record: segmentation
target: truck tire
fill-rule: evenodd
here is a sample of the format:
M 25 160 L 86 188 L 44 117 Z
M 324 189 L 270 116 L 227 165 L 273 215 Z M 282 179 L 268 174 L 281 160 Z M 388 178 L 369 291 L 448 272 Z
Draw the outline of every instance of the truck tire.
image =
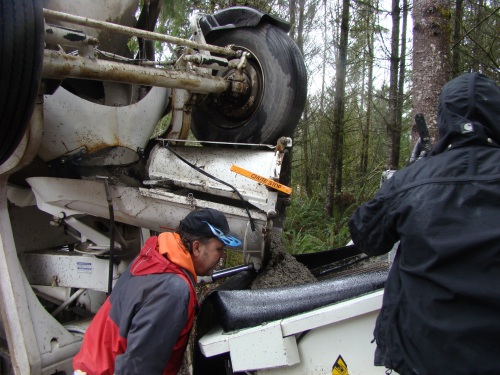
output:
M 235 95 L 230 92 L 208 95 L 203 102 L 196 105 L 193 111 L 191 130 L 196 138 L 201 141 L 211 141 L 274 144 L 280 136 L 291 136 L 299 120 L 305 104 L 307 88 L 307 80 L 305 67 L 301 53 L 291 38 L 277 26 L 267 23 L 262 23 L 256 27 L 249 27 L 213 32 L 206 37 L 207 43 L 220 46 L 235 45 L 251 53 L 255 57 L 248 60 L 244 76 L 250 87 L 243 95 Z M 218 71 L 217 75 L 231 79 L 235 72 L 234 68 L 223 71 Z
M 40 83 L 42 70 L 44 42 L 44 35 L 42 1 L 36 0 L 1 0 L 0 27 L 0 164 L 7 160 L 21 141 L 32 114 Z

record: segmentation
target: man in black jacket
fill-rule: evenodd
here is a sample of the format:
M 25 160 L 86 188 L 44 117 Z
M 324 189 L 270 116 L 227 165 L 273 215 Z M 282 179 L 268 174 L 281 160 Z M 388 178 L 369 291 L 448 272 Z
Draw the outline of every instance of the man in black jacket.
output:
M 377 320 L 374 334 L 376 341 L 375 365 L 383 365 L 402 374 L 434 375 L 447 374 L 500 374 L 500 90 L 495 82 L 478 73 L 468 73 L 452 80 L 444 86 L 439 98 L 438 117 L 439 138 L 430 155 L 395 173 L 381 188 L 374 198 L 360 207 L 350 220 L 349 226 L 354 243 L 366 254 L 377 255 L 387 253 L 399 239 L 400 244 L 386 284 L 382 309 Z

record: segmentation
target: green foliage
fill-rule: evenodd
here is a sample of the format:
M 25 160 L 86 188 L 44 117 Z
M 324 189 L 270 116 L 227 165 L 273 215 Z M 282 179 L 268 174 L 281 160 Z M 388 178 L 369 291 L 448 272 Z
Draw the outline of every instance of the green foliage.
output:
M 318 196 L 312 198 L 308 198 L 303 195 L 293 199 L 291 205 L 287 210 L 287 215 L 283 238 L 285 247 L 290 253 L 295 254 L 316 252 L 346 245 L 350 238 L 349 231 L 347 225 L 350 217 L 357 206 L 355 202 L 344 208 L 337 207 L 332 218 L 325 218 L 324 207 L 325 203 L 323 199 Z
M 168 114 L 160 119 L 157 124 L 150 139 L 154 139 L 163 135 L 167 130 L 169 125 L 172 118 L 172 114 L 170 111 Z
M 225 268 L 228 268 L 233 267 L 244 264 L 244 260 L 243 253 L 238 251 L 231 250 L 227 248 L 226 247 Z
M 453 51 L 458 50 L 459 60 L 458 71 L 454 73 L 458 75 L 464 72 L 475 71 L 482 72 L 494 80 L 500 81 L 500 6 L 498 1 L 494 0 L 480 1 L 463 1 L 463 13 L 459 23 L 453 27 L 459 29 L 458 36 L 459 40 L 455 42 L 452 48 Z

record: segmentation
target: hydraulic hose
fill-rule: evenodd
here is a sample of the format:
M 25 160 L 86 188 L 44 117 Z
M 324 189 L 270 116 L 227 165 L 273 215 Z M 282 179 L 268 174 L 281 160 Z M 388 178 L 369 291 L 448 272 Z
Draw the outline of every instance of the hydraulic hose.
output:
M 110 249 L 109 253 L 108 290 L 108 295 L 110 295 L 112 290 L 113 275 L 114 257 L 115 230 L 114 215 L 114 209 L 108 181 L 108 177 L 97 177 L 103 179 L 105 188 L 106 195 L 106 199 L 108 203 L 109 214 L 110 224 Z

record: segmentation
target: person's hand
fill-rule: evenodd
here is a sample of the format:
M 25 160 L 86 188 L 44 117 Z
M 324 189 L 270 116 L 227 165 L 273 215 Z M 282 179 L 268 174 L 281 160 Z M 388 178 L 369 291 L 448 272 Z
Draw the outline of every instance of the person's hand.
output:
M 412 164 L 416 161 L 421 159 L 422 158 L 427 156 L 427 152 L 423 146 L 421 138 L 419 138 L 415 145 L 413 149 L 409 160 L 407 166 Z

